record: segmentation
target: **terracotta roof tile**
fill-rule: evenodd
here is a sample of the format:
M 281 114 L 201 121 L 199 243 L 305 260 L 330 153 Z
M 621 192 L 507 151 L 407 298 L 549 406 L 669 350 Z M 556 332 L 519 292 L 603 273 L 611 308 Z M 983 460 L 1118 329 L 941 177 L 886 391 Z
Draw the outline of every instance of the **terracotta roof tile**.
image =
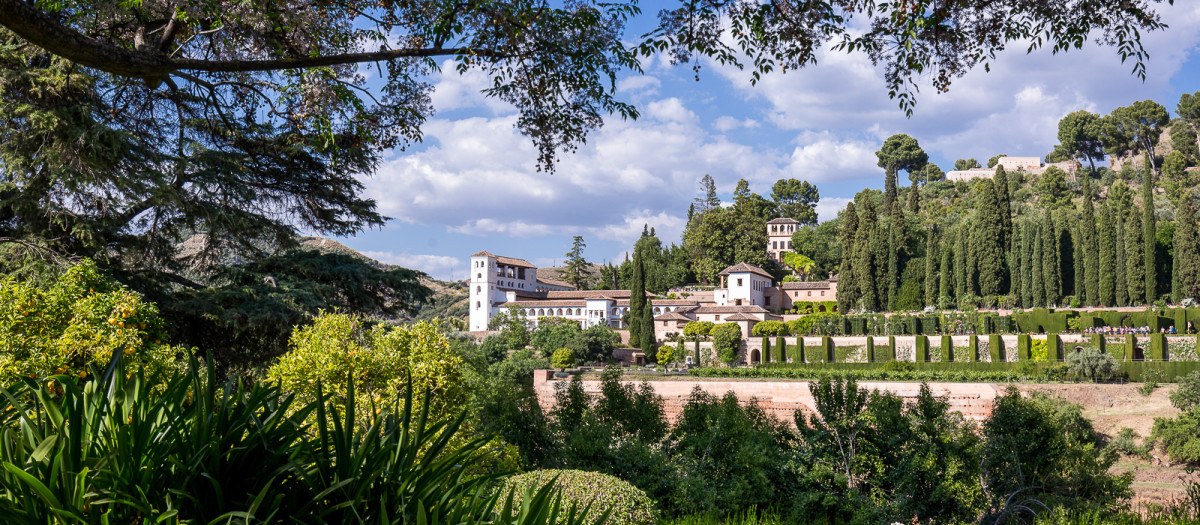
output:
M 719 275 L 725 276 L 735 273 L 754 273 L 765 277 L 769 279 L 774 279 L 771 275 L 763 269 L 757 266 L 742 262 L 722 270 Z

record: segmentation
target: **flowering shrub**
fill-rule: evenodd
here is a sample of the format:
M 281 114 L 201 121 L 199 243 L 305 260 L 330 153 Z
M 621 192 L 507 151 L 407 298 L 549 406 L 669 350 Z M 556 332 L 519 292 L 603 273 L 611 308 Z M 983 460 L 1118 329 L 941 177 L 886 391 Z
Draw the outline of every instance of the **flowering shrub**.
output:
M 612 511 L 607 523 L 615 525 L 652 525 L 656 523 L 656 508 L 646 493 L 627 482 L 613 476 L 601 473 L 576 470 L 557 470 L 550 469 L 533 471 L 506 479 L 504 492 L 515 489 L 515 498 L 520 498 L 528 488 L 538 488 L 557 477 L 555 485 L 561 491 L 564 509 L 569 509 L 573 503 L 581 511 L 586 505 L 592 504 L 585 521 L 590 522 L 611 507 Z
M 51 287 L 44 289 L 28 285 L 11 278 L 0 280 L 0 382 L 9 383 L 18 377 L 43 377 L 51 375 L 67 375 L 84 379 L 90 376 L 92 368 L 104 369 L 116 353 L 122 352 L 127 373 L 143 368 L 149 378 L 177 369 L 182 349 L 166 344 L 163 323 L 156 305 L 137 294 L 104 278 L 92 261 L 86 260 L 66 270 Z
M 465 407 L 467 399 L 466 385 L 462 374 L 463 362 L 461 356 L 451 349 L 447 339 L 434 325 L 426 323 L 390 328 L 382 325 L 368 326 L 361 317 L 323 312 L 315 318 L 313 324 L 296 329 L 289 341 L 290 350 L 268 369 L 268 379 L 279 384 L 284 390 L 295 393 L 302 403 L 315 399 L 319 382 L 326 394 L 332 394 L 335 400 L 346 398 L 346 377 L 354 377 L 356 403 L 363 407 L 392 403 L 402 397 L 411 376 L 415 404 L 425 404 L 424 393 L 428 390 L 431 421 L 457 414 Z

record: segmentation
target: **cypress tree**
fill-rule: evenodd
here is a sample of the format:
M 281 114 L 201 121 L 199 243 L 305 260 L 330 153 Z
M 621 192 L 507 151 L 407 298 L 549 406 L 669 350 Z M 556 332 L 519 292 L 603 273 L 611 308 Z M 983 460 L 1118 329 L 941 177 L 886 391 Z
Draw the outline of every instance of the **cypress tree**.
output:
M 1082 304 L 1086 306 L 1097 304 L 1100 300 L 1099 293 L 1099 249 L 1097 241 L 1096 220 L 1090 176 L 1084 178 L 1084 193 L 1080 223 L 1080 241 L 1082 245 L 1080 249 L 1084 258 L 1084 273 L 1085 283 Z
M 893 204 L 897 201 L 898 195 L 897 176 L 896 169 L 887 169 L 885 173 L 885 186 L 881 212 L 889 215 Z
M 984 179 L 975 185 L 977 200 L 975 216 L 972 229 L 972 244 L 971 249 L 975 259 L 979 296 L 984 297 L 996 296 L 1001 293 L 1004 274 L 1005 251 L 1002 238 L 1003 224 L 993 182 L 988 179 Z
M 1021 229 L 1021 283 L 1020 298 L 1022 306 L 1026 308 L 1030 308 L 1034 306 L 1034 297 L 1033 293 L 1035 282 L 1033 275 L 1033 266 L 1032 261 L 1034 261 L 1033 253 L 1034 239 L 1036 233 L 1037 223 L 1032 221 L 1025 221 Z
M 1048 207 L 1043 214 L 1043 225 L 1044 232 L 1043 239 L 1043 278 L 1045 283 L 1046 305 L 1055 304 L 1061 297 L 1061 280 L 1058 251 L 1057 234 L 1051 211 Z
M 876 293 L 876 279 L 872 238 L 877 237 L 875 223 L 876 219 L 874 211 L 869 199 L 864 199 L 858 223 L 858 228 L 853 246 L 856 253 L 854 264 L 855 280 L 859 293 L 859 303 L 864 310 L 871 311 L 878 310 L 878 297 Z
M 930 225 L 926 232 L 925 274 L 925 306 L 936 306 L 937 302 L 937 290 L 936 267 L 938 261 L 934 227 Z
M 656 340 L 654 332 L 654 320 L 652 303 L 648 298 L 643 301 L 641 322 L 639 323 L 640 335 L 640 347 L 645 355 L 649 359 L 655 359 L 656 353 Z
M 1009 190 L 1009 185 L 1006 173 L 1002 165 L 997 164 L 994 179 L 994 187 L 1002 226 L 1001 231 L 1002 241 L 1002 245 L 1006 251 L 1010 249 L 1014 242 L 1014 228 L 1011 215 L 1011 200 Z
M 1085 286 L 1085 280 L 1084 257 L 1082 251 L 1082 243 L 1078 241 L 1081 239 L 1080 227 L 1080 223 L 1075 223 L 1073 230 L 1073 252 L 1071 272 L 1072 278 L 1073 276 L 1071 289 L 1078 300 L 1082 303 L 1086 295 Z
M 642 346 L 641 338 L 642 334 L 641 325 L 643 318 L 643 308 L 645 304 L 644 271 L 640 250 L 636 247 L 642 243 L 638 243 L 635 247 L 633 259 L 633 275 L 631 280 L 629 309 L 626 315 L 627 325 L 629 332 L 629 345 L 634 348 L 638 348 Z
M 910 186 L 909 191 L 908 205 L 910 213 L 915 215 L 919 213 L 920 209 L 920 201 L 919 188 L 915 182 L 914 184 Z
M 960 301 L 970 293 L 969 278 L 970 271 L 968 268 L 967 239 L 969 228 L 966 222 L 960 224 L 956 229 L 955 238 L 955 259 L 954 263 L 955 287 L 955 296 Z
M 1020 231 L 1019 223 L 1013 223 L 1011 243 L 1011 248 L 1008 253 L 1009 274 L 1010 276 L 1008 294 L 1014 298 L 1013 304 L 1019 306 L 1021 303 L 1021 295 L 1022 277 Z
M 887 310 L 894 310 L 896 293 L 900 285 L 899 281 L 903 272 L 903 266 L 907 261 L 907 244 L 906 221 L 902 206 L 896 205 L 891 208 L 888 232 L 887 302 Z
M 876 301 L 876 310 L 881 310 L 887 307 L 889 285 L 888 279 L 889 244 L 890 232 L 884 229 L 887 223 L 883 214 L 885 210 L 876 210 L 877 214 L 870 236 L 870 246 L 872 255 L 874 294 Z M 901 205 L 898 201 L 897 206 Z
M 1112 210 L 1106 201 L 1101 207 L 1099 236 L 1098 240 L 1099 250 L 1099 273 L 1098 277 L 1099 293 L 1099 304 L 1106 306 L 1111 306 L 1115 304 L 1115 264 L 1116 260 L 1115 245 L 1115 228 Z
M 940 250 L 941 262 L 940 266 L 939 301 L 941 297 L 945 297 L 953 301 L 954 296 L 952 264 L 951 261 L 952 250 L 947 245 L 946 249 Z M 946 231 L 943 235 L 943 242 L 947 242 L 952 236 Z
M 1173 297 L 1176 303 L 1185 298 L 1200 298 L 1200 249 L 1197 244 L 1196 222 L 1190 196 L 1185 196 L 1181 201 L 1176 213 L 1176 228 L 1174 236 L 1174 251 L 1178 262 L 1177 270 L 1179 285 L 1178 293 Z
M 1112 211 L 1115 221 L 1115 228 L 1113 242 L 1115 249 L 1115 260 L 1113 271 L 1114 300 L 1118 306 L 1128 306 L 1129 300 L 1125 274 L 1127 265 L 1126 260 L 1126 231 L 1125 211 L 1115 205 Z
M 1129 213 L 1129 220 L 1126 229 L 1125 245 L 1126 253 L 1126 264 L 1125 281 L 1129 305 L 1143 304 L 1145 284 L 1144 246 L 1142 238 L 1143 232 L 1141 213 L 1135 209 L 1131 209 Z
M 1157 296 L 1156 249 L 1156 225 L 1153 195 L 1153 173 L 1147 168 L 1143 175 L 1142 192 L 1143 214 L 1142 220 L 1143 230 L 1143 249 L 1144 283 L 1143 294 L 1146 304 L 1153 304 Z
M 1043 237 L 1044 233 L 1042 225 L 1039 223 L 1034 225 L 1035 233 L 1033 239 L 1031 272 L 1032 278 L 1031 282 L 1032 286 L 1031 294 L 1034 306 L 1040 307 L 1047 305 L 1045 287 L 1045 281 L 1043 273 L 1044 269 L 1042 262 L 1044 260 L 1043 241 Z
M 856 304 L 861 294 L 857 284 L 854 263 L 856 259 L 855 240 L 859 224 L 854 203 L 850 202 L 843 213 L 840 235 L 840 241 L 842 249 L 842 257 L 840 266 L 837 298 L 839 312 L 849 312 Z

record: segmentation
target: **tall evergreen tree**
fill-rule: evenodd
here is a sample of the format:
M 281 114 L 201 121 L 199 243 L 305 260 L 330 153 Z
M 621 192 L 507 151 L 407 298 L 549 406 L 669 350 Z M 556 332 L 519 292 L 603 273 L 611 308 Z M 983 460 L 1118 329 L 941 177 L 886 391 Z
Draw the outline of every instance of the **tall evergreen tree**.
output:
M 1176 212 L 1176 226 L 1173 244 L 1176 258 L 1178 262 L 1176 271 L 1179 284 L 1177 292 L 1173 299 L 1178 302 L 1185 298 L 1200 298 L 1200 248 L 1198 242 L 1194 209 L 1190 198 L 1185 198 L 1181 200 Z
M 1035 305 L 1033 293 L 1035 282 L 1033 271 L 1034 251 L 1034 241 L 1037 225 L 1035 221 L 1029 220 L 1024 222 L 1021 228 L 1021 303 L 1023 307 L 1030 308 Z M 1040 277 L 1040 270 L 1037 275 Z
M 591 264 L 582 256 L 583 250 L 586 246 L 582 236 L 573 236 L 573 241 L 571 250 L 566 253 L 566 265 L 565 270 L 567 281 L 580 290 L 586 289 L 590 280 L 588 273 Z
M 1022 234 L 1020 224 L 1014 222 L 1012 226 L 1011 238 L 1010 242 L 1011 248 L 1008 255 L 1009 271 L 1009 289 L 1008 293 L 1013 297 L 1013 304 L 1020 306 L 1022 303 L 1022 287 L 1024 287 L 1022 257 Z
M 1061 297 L 1061 269 L 1059 263 L 1058 233 L 1054 223 L 1051 210 L 1047 208 L 1043 213 L 1043 225 L 1044 232 L 1043 239 L 1043 277 L 1045 284 L 1046 304 L 1056 304 Z
M 854 279 L 859 292 L 859 306 L 866 311 L 876 311 L 879 307 L 879 298 L 877 292 L 876 264 L 872 242 L 877 237 L 876 214 L 869 198 L 863 200 L 859 216 L 858 227 L 853 246 L 855 252 L 854 270 L 855 274 Z
M 994 177 L 994 187 L 1002 226 L 1001 230 L 1002 240 L 1002 245 L 1006 251 L 1010 249 L 1014 241 L 1013 236 L 1013 226 L 1008 177 L 1002 165 L 997 165 Z
M 1098 243 L 1099 247 L 1099 304 L 1106 306 L 1115 306 L 1115 288 L 1116 236 L 1113 212 L 1107 200 L 1101 207 Z
M 954 268 L 955 282 L 955 295 L 957 300 L 961 301 L 971 292 L 968 263 L 969 259 L 967 245 L 967 240 L 969 228 L 965 222 L 958 225 L 955 232 L 954 248 L 955 254 Z
M 1129 305 L 1143 304 L 1145 296 L 1145 280 L 1144 245 L 1142 237 L 1144 232 L 1142 224 L 1142 214 L 1135 208 L 1129 210 L 1125 239 L 1126 261 L 1125 281 Z
M 888 251 L 887 282 L 886 286 L 887 292 L 887 307 L 889 311 L 894 309 L 896 295 L 908 256 L 907 243 L 906 221 L 902 206 L 896 205 L 891 208 L 888 230 Z
M 1077 300 L 1082 302 L 1086 296 L 1085 285 L 1086 277 L 1083 252 L 1082 247 L 1080 229 L 1080 225 L 1077 221 L 1072 230 L 1073 238 L 1077 241 L 1073 243 L 1073 255 L 1072 260 L 1073 264 L 1071 267 L 1072 285 L 1064 290 L 1072 290 Z
M 652 303 L 649 298 L 644 298 L 641 310 L 641 319 L 639 323 L 640 339 L 640 347 L 645 356 L 649 359 L 654 360 L 657 354 L 656 349 L 656 339 L 654 331 L 654 319 Z
M 701 214 L 705 213 L 720 206 L 721 202 L 718 196 L 715 181 L 709 174 L 705 174 L 700 181 L 700 185 L 701 193 L 705 196 L 695 198 L 693 204 L 699 209 L 695 210 Z
M 861 295 L 861 291 L 858 286 L 854 263 L 857 259 L 855 242 L 859 223 L 854 202 L 850 202 L 841 215 L 841 222 L 839 236 L 842 254 L 839 270 L 839 277 L 837 298 L 839 312 L 848 312 L 856 306 Z
M 940 250 L 941 260 L 939 275 L 940 276 L 939 289 L 939 308 L 941 298 L 946 298 L 952 301 L 955 297 L 954 290 L 952 266 L 952 251 L 948 244 L 944 249 Z M 942 242 L 947 243 L 953 238 L 949 231 L 943 232 L 943 238 Z
M 1084 295 L 1081 299 L 1083 305 L 1088 306 L 1097 304 L 1100 300 L 1099 291 L 1099 249 L 1096 228 L 1096 217 L 1093 200 L 1093 195 L 1090 177 L 1083 177 L 1084 185 L 1084 192 L 1080 220 L 1080 241 L 1082 245 L 1080 249 L 1084 258 Z
M 1045 234 L 1043 224 L 1037 222 L 1033 229 L 1035 230 L 1032 249 L 1032 287 L 1031 294 L 1034 306 L 1041 307 L 1047 305 L 1046 296 L 1046 280 L 1044 277 L 1044 245 L 1043 238 Z
M 1001 215 L 1001 209 L 997 200 L 997 193 L 992 180 L 982 179 L 975 185 L 976 209 L 972 229 L 972 245 L 971 250 L 974 255 L 976 266 L 975 271 L 980 297 L 996 296 L 1002 293 L 1002 286 L 1004 279 L 1005 248 L 1002 240 L 1003 222 Z
M 1115 261 L 1113 267 L 1114 302 L 1119 306 L 1129 306 L 1128 288 L 1126 282 L 1126 228 L 1126 210 L 1115 201 L 1110 201 L 1115 224 L 1113 240 L 1115 255 Z
M 937 306 L 937 286 L 936 269 L 938 260 L 937 245 L 935 241 L 935 229 L 931 224 L 926 231 L 925 270 L 925 306 Z
M 636 348 L 642 347 L 641 337 L 642 333 L 641 325 L 643 317 L 643 309 L 645 305 L 645 283 L 643 261 L 641 251 L 635 248 L 632 262 L 633 270 L 630 286 L 630 305 L 625 317 L 629 335 L 629 346 Z
M 1156 228 L 1155 209 L 1153 197 L 1153 171 L 1148 169 L 1144 171 L 1142 186 L 1143 222 L 1143 256 L 1144 294 L 1145 304 L 1153 304 L 1157 297 L 1156 246 Z
M 919 186 L 915 183 L 908 188 L 908 208 L 910 214 L 917 215 L 920 211 L 920 195 Z

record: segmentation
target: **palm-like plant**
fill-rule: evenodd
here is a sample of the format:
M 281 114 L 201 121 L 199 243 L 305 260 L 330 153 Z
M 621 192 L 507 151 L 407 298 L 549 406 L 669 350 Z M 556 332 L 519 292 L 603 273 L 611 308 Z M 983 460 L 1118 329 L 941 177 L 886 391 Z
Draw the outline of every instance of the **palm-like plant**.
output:
M 530 525 L 542 523 L 583 524 L 586 510 L 564 509 L 552 483 L 527 494 L 518 508 L 491 488 L 494 476 L 469 477 L 466 467 L 481 456 L 485 438 L 451 446 L 464 418 L 430 423 L 427 405 L 414 409 L 412 391 L 405 392 L 403 407 L 373 407 L 369 417 L 356 417 L 352 394 L 343 414 L 324 396 L 303 406 L 293 407 L 293 397 L 272 386 L 215 383 L 213 371 L 193 360 L 186 374 L 168 378 L 125 377 L 116 359 L 96 380 L 80 383 L 64 376 L 24 380 L 0 391 L 9 405 L 0 418 L 0 520 L 6 523 L 272 523 L 485 524 Z

